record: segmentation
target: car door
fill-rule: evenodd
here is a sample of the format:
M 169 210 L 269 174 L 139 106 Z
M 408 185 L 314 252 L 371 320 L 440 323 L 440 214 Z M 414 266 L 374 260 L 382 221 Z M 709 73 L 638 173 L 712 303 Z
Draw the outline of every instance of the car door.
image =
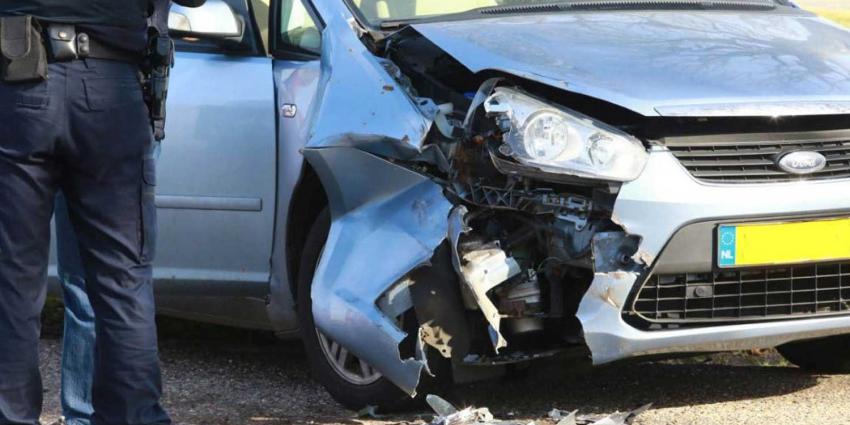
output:
M 158 255 L 154 270 L 158 292 L 199 296 L 218 296 L 255 294 L 259 297 L 267 293 L 274 222 L 276 163 L 276 131 L 272 64 L 261 43 L 246 0 L 211 0 L 199 10 L 182 9 L 174 5 L 169 22 L 183 31 L 174 34 L 177 46 L 176 63 L 171 75 L 166 133 L 158 163 L 157 205 L 159 214 Z M 225 23 L 207 22 L 213 17 L 227 20 L 220 12 L 222 5 L 229 7 L 235 15 L 242 34 L 234 38 L 192 33 L 204 24 L 214 31 L 223 27 Z

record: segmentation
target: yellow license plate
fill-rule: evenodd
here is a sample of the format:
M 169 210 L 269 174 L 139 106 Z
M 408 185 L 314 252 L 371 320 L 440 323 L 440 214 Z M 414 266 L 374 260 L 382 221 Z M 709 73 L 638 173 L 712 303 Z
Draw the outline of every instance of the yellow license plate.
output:
M 850 218 L 774 223 L 741 224 L 735 225 L 719 225 L 717 235 L 717 259 L 719 267 L 724 268 L 790 264 L 850 259 Z

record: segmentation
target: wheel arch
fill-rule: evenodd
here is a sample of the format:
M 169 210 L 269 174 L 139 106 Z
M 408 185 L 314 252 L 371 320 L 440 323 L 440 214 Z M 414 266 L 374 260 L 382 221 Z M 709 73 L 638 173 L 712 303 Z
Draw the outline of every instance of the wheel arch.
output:
M 289 209 L 286 237 L 287 265 L 288 282 L 293 299 L 297 301 L 298 295 L 297 283 L 302 254 L 310 230 L 315 221 L 323 210 L 328 207 L 328 197 L 324 187 L 313 167 L 306 160 L 303 165 L 301 176 L 293 194 Z

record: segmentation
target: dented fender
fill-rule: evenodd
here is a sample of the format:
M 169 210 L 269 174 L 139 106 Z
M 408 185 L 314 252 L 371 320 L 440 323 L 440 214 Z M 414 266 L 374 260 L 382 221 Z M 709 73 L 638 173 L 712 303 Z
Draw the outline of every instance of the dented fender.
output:
M 445 166 L 445 159 L 440 152 L 425 145 L 425 138 L 439 115 L 433 104 L 413 97 L 395 77 L 392 63 L 374 56 L 359 39 L 355 22 L 346 9 L 319 2 L 317 6 L 326 20 L 322 46 L 321 69 L 317 107 L 309 113 L 313 125 L 302 153 L 319 177 L 327 195 L 332 221 L 327 241 L 316 271 L 311 292 L 314 323 L 320 331 L 372 366 L 408 394 L 414 395 L 422 369 L 427 367 L 422 348 L 422 335 L 417 335 L 417 354 L 411 358 L 402 358 L 398 346 L 408 335 L 396 325 L 395 317 L 388 317 L 375 303 L 388 289 L 415 269 L 429 261 L 448 233 L 448 216 L 451 205 L 444 195 L 442 187 L 427 177 L 384 159 L 417 160 Z M 361 103 L 352 108 L 351 99 L 360 99 Z
M 413 270 L 429 261 L 448 233 L 448 215 L 452 206 L 443 194 L 442 188 L 424 176 L 358 149 L 339 147 L 319 149 L 305 149 L 304 155 L 317 172 L 328 194 L 332 221 L 327 241 L 315 274 L 311 293 L 314 321 L 319 330 L 371 365 L 388 379 L 413 396 L 422 370 L 428 366 L 423 355 L 412 358 L 401 358 L 398 345 L 408 336 L 392 319 L 377 308 L 378 298 Z

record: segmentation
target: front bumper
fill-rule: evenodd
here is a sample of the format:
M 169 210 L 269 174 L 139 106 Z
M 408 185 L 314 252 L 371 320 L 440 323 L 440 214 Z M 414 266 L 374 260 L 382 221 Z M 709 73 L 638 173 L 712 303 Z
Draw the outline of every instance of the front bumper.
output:
M 683 227 L 696 223 L 717 221 L 850 214 L 850 180 L 815 181 L 765 184 L 707 184 L 696 181 L 665 147 L 653 147 L 645 170 L 637 180 L 623 185 L 614 208 L 613 219 L 628 233 L 642 238 L 636 259 L 650 269 L 676 232 Z M 831 317 L 670 330 L 641 331 L 624 322 L 622 312 L 631 293 L 642 274 L 626 271 L 598 272 L 580 306 L 578 316 L 583 325 L 585 340 L 591 350 L 594 363 L 599 364 L 630 357 L 670 353 L 721 351 L 777 346 L 790 341 L 850 333 L 850 316 Z M 701 244 L 696 250 L 705 251 Z M 694 267 L 693 261 L 685 267 Z

